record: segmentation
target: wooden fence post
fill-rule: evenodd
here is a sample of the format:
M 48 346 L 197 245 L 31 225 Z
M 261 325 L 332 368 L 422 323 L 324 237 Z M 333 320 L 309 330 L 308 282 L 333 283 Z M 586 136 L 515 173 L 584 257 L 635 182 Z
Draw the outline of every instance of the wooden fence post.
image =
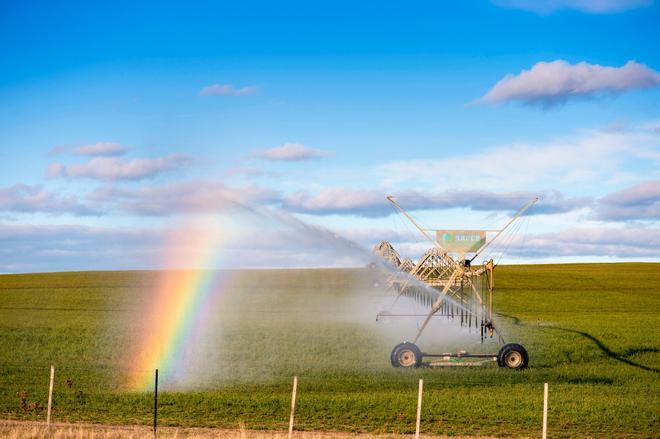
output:
M 415 438 L 418 439 L 419 437 L 420 432 L 421 410 L 422 403 L 423 387 L 423 379 L 419 379 L 418 397 L 417 406 L 416 425 Z
M 544 439 L 546 439 L 547 435 L 547 421 L 548 399 L 548 383 L 544 383 L 544 391 L 543 412 L 543 416 L 542 437 Z
M 290 439 L 292 438 L 294 421 L 295 406 L 296 404 L 297 384 L 298 380 L 297 376 L 294 376 L 292 393 L 291 406 L 290 418 L 289 422 L 288 437 Z
M 51 417 L 52 405 L 54 385 L 54 376 L 55 370 L 53 365 L 51 365 L 50 372 L 50 379 L 48 399 L 47 414 L 47 424 L 48 428 L 50 428 L 51 422 Z

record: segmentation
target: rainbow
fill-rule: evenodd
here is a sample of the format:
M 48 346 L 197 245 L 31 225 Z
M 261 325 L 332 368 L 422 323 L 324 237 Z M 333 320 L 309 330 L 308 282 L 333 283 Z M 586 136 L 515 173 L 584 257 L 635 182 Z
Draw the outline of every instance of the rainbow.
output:
M 218 309 L 214 306 L 214 300 L 224 291 L 229 290 L 232 277 L 214 270 L 222 266 L 222 255 L 228 241 L 227 228 L 214 223 L 205 223 L 200 226 L 196 224 L 192 227 L 185 227 L 170 236 L 166 245 L 164 267 L 191 267 L 191 269 L 178 269 L 163 271 L 150 299 L 145 304 L 145 308 L 140 315 L 143 325 L 133 347 L 127 351 L 129 355 L 128 388 L 135 390 L 145 390 L 153 388 L 154 369 L 158 369 L 169 376 L 185 376 L 187 365 L 185 360 L 194 355 L 210 313 Z

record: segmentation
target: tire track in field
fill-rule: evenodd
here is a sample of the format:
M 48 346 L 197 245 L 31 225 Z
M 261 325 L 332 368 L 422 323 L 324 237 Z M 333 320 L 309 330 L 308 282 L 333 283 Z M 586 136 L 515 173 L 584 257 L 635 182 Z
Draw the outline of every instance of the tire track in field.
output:
M 500 313 L 495 313 L 499 316 L 511 319 L 516 326 L 527 327 L 534 329 L 546 329 L 557 330 L 577 334 L 591 341 L 608 357 L 637 368 L 656 373 L 660 372 L 660 369 L 644 365 L 645 364 L 638 363 L 627 358 L 628 356 L 639 353 L 651 352 L 655 353 L 660 352 L 660 349 L 654 348 L 647 348 L 633 349 L 623 354 L 617 353 L 609 348 L 600 340 L 594 336 L 586 332 L 570 328 L 554 326 L 545 326 L 541 327 L 534 325 L 522 323 L 518 317 Z

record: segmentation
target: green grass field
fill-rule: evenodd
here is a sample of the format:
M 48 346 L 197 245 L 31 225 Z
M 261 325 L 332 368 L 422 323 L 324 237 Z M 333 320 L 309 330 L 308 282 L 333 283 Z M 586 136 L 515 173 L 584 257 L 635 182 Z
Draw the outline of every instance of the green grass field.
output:
M 300 376 L 296 425 L 298 429 L 388 433 L 408 433 L 414 430 L 418 378 L 425 378 L 422 432 L 453 435 L 533 436 L 540 434 L 543 382 L 550 383 L 550 437 L 653 437 L 660 431 L 660 343 L 658 339 L 660 300 L 660 264 L 577 264 L 573 265 L 503 266 L 496 269 L 496 306 L 498 321 L 508 340 L 523 343 L 530 353 L 530 368 L 520 373 L 495 367 L 400 370 L 390 367 L 389 354 L 394 343 L 414 334 L 415 322 L 409 322 L 410 331 L 402 334 L 402 326 L 379 326 L 364 299 L 373 296 L 366 270 L 268 270 L 236 273 L 231 293 L 221 303 L 231 313 L 219 313 L 217 337 L 205 341 L 209 357 L 197 368 L 200 378 L 192 390 L 167 390 L 159 392 L 159 412 L 161 425 L 234 428 L 243 423 L 247 429 L 285 429 L 287 425 L 292 375 Z M 140 310 L 159 275 L 154 272 L 87 272 L 0 276 L 0 418 L 44 420 L 50 364 L 56 365 L 54 416 L 56 421 L 126 424 L 149 424 L 152 414 L 152 394 L 125 390 L 123 384 L 125 347 L 139 334 Z M 460 340 L 446 341 L 427 333 L 427 347 L 458 347 Z M 496 350 L 490 343 L 482 349 Z

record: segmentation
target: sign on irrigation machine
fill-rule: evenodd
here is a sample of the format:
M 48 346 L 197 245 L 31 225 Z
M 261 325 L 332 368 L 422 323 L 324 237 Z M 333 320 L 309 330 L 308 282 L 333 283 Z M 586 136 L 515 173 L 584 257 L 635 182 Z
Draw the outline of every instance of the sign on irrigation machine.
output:
M 394 367 L 447 366 L 460 366 L 481 365 L 494 360 L 499 366 L 514 369 L 524 369 L 528 363 L 528 353 L 522 345 L 514 343 L 506 343 L 502 334 L 495 326 L 493 320 L 494 288 L 494 270 L 496 266 L 492 258 L 477 264 L 473 262 L 522 216 L 539 198 L 534 198 L 521 207 L 500 230 L 463 230 L 423 228 L 391 195 L 388 200 L 397 211 L 407 218 L 433 246 L 416 262 L 401 257 L 387 241 L 381 242 L 374 250 L 390 268 L 393 264 L 397 270 L 388 271 L 386 286 L 397 294 L 394 304 L 403 296 L 411 298 L 427 309 L 412 341 L 405 341 L 395 346 L 391 353 L 391 362 Z M 460 320 L 461 326 L 478 329 L 482 344 L 484 339 L 496 336 L 501 347 L 497 353 L 469 353 L 462 351 L 455 353 L 435 353 L 423 351 L 416 345 L 433 317 L 445 317 Z M 377 321 L 383 318 L 412 317 L 409 313 L 403 314 L 388 311 L 377 314 Z M 426 357 L 432 361 L 423 362 Z
M 436 236 L 436 240 L 447 252 L 462 253 L 475 252 L 477 251 L 486 244 L 486 235 L 488 231 L 484 230 L 435 230 Z

